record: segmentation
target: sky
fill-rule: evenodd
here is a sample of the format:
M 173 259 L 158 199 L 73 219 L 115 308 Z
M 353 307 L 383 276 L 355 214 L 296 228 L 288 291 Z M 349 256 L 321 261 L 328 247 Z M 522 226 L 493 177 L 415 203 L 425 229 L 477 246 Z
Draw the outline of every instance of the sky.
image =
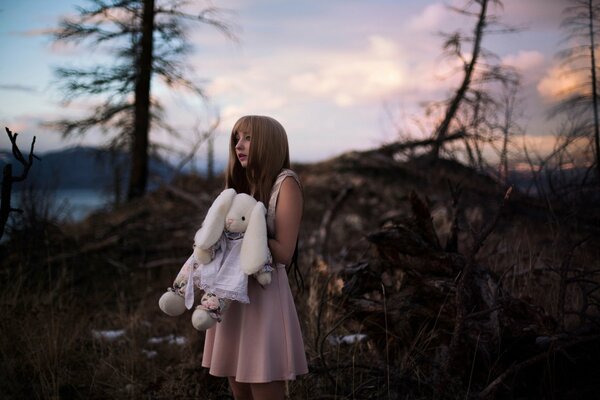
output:
M 419 138 L 427 134 L 423 103 L 446 99 L 459 82 L 460 75 L 451 73 L 457 61 L 442 56 L 442 33 L 462 29 L 466 32 L 472 31 L 473 20 L 449 11 L 448 6 L 462 6 L 466 1 L 350 0 L 228 0 L 208 2 L 197 0 L 198 5 L 224 8 L 223 17 L 233 25 L 238 41 L 232 41 L 210 26 L 200 25 L 190 31 L 189 39 L 194 49 L 188 59 L 190 75 L 205 89 L 209 101 L 201 102 L 187 93 L 167 91 L 164 84 L 153 80 L 154 93 L 166 106 L 167 118 L 182 136 L 176 140 L 159 131 L 152 134 L 153 141 L 185 149 L 193 139 L 195 131 L 205 129 L 216 114 L 221 118 L 215 143 L 216 158 L 226 157 L 228 135 L 236 119 L 245 114 L 269 115 L 281 121 L 288 134 L 292 162 L 309 162 L 326 159 L 347 151 L 369 149 L 405 136 Z M 0 123 L 21 134 L 18 141 L 26 149 L 33 134 L 37 136 L 36 148 L 41 152 L 79 145 L 101 145 L 107 138 L 97 133 L 68 140 L 41 124 L 60 118 L 81 116 L 92 104 L 84 98 L 64 105 L 53 70 L 56 66 L 83 65 L 108 59 L 100 50 L 53 44 L 47 33 L 56 27 L 61 17 L 75 14 L 76 7 L 88 4 L 85 0 L 0 0 L 0 53 L 4 56 L 0 66 Z M 548 147 L 557 122 L 548 116 L 548 110 L 560 96 L 560 90 L 570 84 L 555 53 L 565 45 L 560 25 L 568 0 L 504 0 L 502 9 L 492 8 L 504 23 L 520 28 L 517 33 L 489 35 L 482 46 L 498 55 L 500 62 L 517 68 L 523 76 L 521 122 L 536 150 Z M 8 138 L 3 134 L 0 148 L 8 148 Z

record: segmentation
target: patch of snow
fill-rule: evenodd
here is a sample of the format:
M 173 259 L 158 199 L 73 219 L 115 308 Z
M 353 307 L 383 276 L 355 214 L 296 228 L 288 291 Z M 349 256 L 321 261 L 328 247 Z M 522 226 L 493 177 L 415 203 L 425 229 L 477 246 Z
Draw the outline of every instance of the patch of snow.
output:
M 125 335 L 125 330 L 123 329 L 119 329 L 121 330 L 92 330 L 92 334 L 95 339 L 107 340 L 107 341 L 111 342 Z
M 187 340 L 184 336 L 166 335 L 168 336 L 150 338 L 148 341 L 149 344 L 157 344 L 164 343 L 180 345 L 184 345 L 187 341 Z
M 146 357 L 150 359 L 155 357 L 159 354 L 157 353 L 159 352 L 152 350 L 141 349 L 142 353 L 146 355 Z
M 328 339 L 330 343 L 335 345 L 346 344 L 353 344 L 358 343 L 367 339 L 367 335 L 365 334 L 349 334 L 351 335 L 337 336 L 330 336 Z

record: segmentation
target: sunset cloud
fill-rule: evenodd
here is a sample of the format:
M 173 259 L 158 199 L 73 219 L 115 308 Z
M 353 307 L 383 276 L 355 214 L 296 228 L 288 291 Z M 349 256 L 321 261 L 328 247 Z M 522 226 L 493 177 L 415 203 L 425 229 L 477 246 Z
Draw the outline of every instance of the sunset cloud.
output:
M 295 91 L 329 99 L 339 106 L 349 106 L 365 100 L 382 97 L 400 88 L 405 82 L 405 69 L 400 60 L 397 48 L 393 42 L 379 36 L 370 36 L 368 48 L 360 52 L 353 52 L 334 54 L 320 59 L 316 70 L 297 73 L 290 77 L 290 85 Z
M 573 94 L 584 94 L 587 92 L 586 87 L 587 78 L 584 71 L 578 70 L 574 70 L 567 66 L 554 66 L 548 70 L 537 86 L 538 91 L 544 100 L 551 102 L 560 101 Z
M 222 120 L 215 150 L 226 150 L 226 136 L 238 116 L 251 113 L 273 115 L 287 128 L 294 160 L 316 160 L 350 150 L 374 147 L 391 138 L 399 130 L 383 125 L 382 120 L 390 118 L 384 104 L 391 104 L 408 123 L 422 117 L 422 104 L 429 101 L 440 101 L 451 95 L 462 79 L 460 60 L 442 56 L 443 37 L 437 33 L 460 30 L 469 35 L 476 20 L 453 12 L 446 6 L 464 6 L 465 0 L 383 1 L 372 2 L 308 0 L 304 2 L 287 2 L 268 0 L 228 0 L 222 4 L 229 10 L 223 15 L 238 28 L 239 42 L 229 41 L 221 32 L 205 24 L 190 25 L 189 40 L 195 50 L 188 60 L 191 79 L 204 88 L 212 107 L 219 112 Z M 76 12 L 73 5 L 90 6 L 85 0 L 46 2 L 35 0 L 31 2 L 13 2 L 0 17 L 5 30 L 3 44 L 12 61 L 4 64 L 3 76 L 9 77 L 0 88 L 0 115 L 6 123 L 21 121 L 19 127 L 42 134 L 30 116 L 35 113 L 42 122 L 68 115 L 81 115 L 93 105 L 89 99 L 74 100 L 67 109 L 59 103 L 60 97 L 51 72 L 53 66 L 84 66 L 97 61 L 115 62 L 104 48 L 82 49 L 71 43 L 52 43 L 48 35 L 56 28 L 59 16 L 72 18 Z M 484 38 L 484 47 L 498 55 L 503 63 L 519 69 L 525 77 L 522 91 L 527 118 L 524 124 L 529 132 L 548 133 L 553 126 L 546 113 L 547 103 L 571 85 L 558 67 L 551 65 L 560 34 L 561 12 L 568 0 L 503 0 L 504 10 L 492 9 L 506 23 L 530 27 L 514 35 L 489 35 Z M 164 82 L 157 79 L 152 82 L 155 96 L 164 106 L 168 121 L 184 136 L 191 132 L 194 124 L 210 120 L 205 109 L 210 106 L 188 91 L 168 91 Z M 57 134 L 48 133 L 39 143 L 55 147 L 66 145 Z M 106 138 L 92 132 L 84 142 L 101 142 Z M 122 13 L 97 18 L 124 20 L 128 16 Z M 207 1 L 197 1 L 189 4 L 200 9 L 211 4 Z M 472 47 L 466 42 L 462 49 L 468 54 Z M 35 97 L 28 93 L 28 89 L 38 89 Z M 160 136 L 167 144 L 173 139 Z
M 523 73 L 528 71 L 535 70 L 543 66 L 545 59 L 544 55 L 538 51 L 524 50 L 519 52 L 516 54 L 510 54 L 502 58 L 502 64 L 513 67 Z
M 426 31 L 439 30 L 441 25 L 443 26 L 442 22 L 447 18 L 449 11 L 446 5 L 442 3 L 435 3 L 425 7 L 421 13 L 410 18 L 407 25 L 408 29 L 420 31 Z

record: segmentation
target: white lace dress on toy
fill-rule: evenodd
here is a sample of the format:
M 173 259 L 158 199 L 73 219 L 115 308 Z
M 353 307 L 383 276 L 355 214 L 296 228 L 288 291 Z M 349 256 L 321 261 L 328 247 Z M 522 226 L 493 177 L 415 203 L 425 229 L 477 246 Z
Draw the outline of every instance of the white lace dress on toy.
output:
M 218 298 L 233 300 L 243 303 L 249 303 L 248 292 L 248 277 L 242 270 L 240 266 L 240 254 L 242 242 L 244 234 L 240 233 L 224 232 L 218 241 L 211 250 L 214 255 L 212 261 L 204 265 L 198 264 L 192 254 L 184 265 L 184 268 L 189 275 L 186 284 L 184 294 L 186 307 L 189 309 L 193 306 L 194 300 L 194 287 L 198 287 L 208 293 L 215 294 Z M 265 270 L 269 270 L 269 265 L 265 265 Z

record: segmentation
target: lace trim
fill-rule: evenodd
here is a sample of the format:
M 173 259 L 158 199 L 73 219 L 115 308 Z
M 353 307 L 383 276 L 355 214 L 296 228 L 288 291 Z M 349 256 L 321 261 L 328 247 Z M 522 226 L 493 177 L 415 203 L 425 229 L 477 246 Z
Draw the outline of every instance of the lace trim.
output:
M 232 240 L 238 240 L 243 238 L 244 236 L 244 232 L 232 232 L 225 230 L 223 232 L 227 239 Z
M 249 298 L 247 294 L 244 294 L 226 290 L 217 288 L 210 287 L 206 284 L 198 285 L 200 289 L 206 291 L 204 292 L 209 292 L 215 295 L 221 299 L 227 299 L 237 301 L 241 303 L 250 303 Z

